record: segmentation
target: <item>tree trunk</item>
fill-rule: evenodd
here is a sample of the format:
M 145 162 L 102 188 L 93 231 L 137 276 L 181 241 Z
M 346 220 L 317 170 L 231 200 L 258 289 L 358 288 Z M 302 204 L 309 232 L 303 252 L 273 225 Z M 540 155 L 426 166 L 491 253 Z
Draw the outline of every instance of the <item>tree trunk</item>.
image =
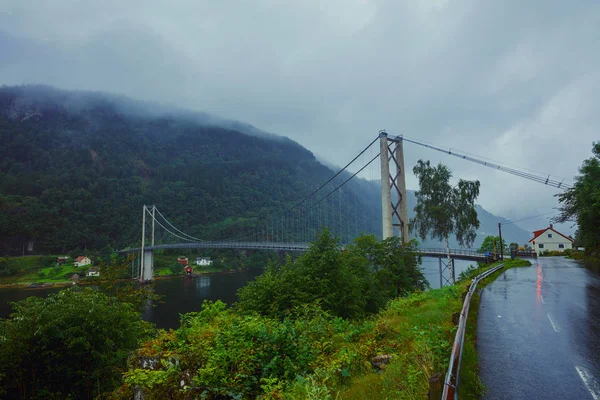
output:
M 450 280 L 451 284 L 455 285 L 454 272 L 454 266 L 451 259 L 450 252 L 449 244 L 449 240 L 448 236 L 446 236 L 445 240 L 447 256 L 447 265 L 450 275 Z

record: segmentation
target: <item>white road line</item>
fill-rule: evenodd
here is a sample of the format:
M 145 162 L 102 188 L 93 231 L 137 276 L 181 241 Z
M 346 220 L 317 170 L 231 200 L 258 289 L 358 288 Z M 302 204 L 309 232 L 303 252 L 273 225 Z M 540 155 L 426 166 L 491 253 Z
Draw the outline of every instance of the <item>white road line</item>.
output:
M 587 370 L 578 366 L 574 366 L 584 384 L 588 390 L 594 400 L 600 400 L 600 393 L 599 395 L 600 386 L 589 373 Z
M 549 312 L 547 315 L 547 316 L 555 332 L 560 332 L 560 330 L 553 320 Z

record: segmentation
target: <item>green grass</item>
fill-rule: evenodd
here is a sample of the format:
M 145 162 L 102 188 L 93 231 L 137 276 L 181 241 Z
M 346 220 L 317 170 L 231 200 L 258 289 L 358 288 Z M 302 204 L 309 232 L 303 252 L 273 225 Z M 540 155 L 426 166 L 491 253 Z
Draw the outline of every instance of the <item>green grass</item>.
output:
M 0 284 L 35 282 L 37 281 L 37 275 L 40 270 L 53 264 L 58 256 L 30 256 L 8 257 L 0 258 L 0 265 L 11 270 L 16 271 L 15 275 L 4 276 L 0 276 Z
M 385 333 L 378 344 L 379 354 L 392 354 L 394 358 L 382 373 L 374 372 L 352 379 L 351 384 L 341 389 L 335 398 L 356 400 L 370 398 L 393 399 L 422 399 L 427 397 L 429 378 L 439 372 L 445 376 L 456 329 L 452 322 L 452 315 L 462 309 L 462 293 L 466 291 L 471 278 L 495 265 L 471 271 L 470 276 L 456 285 L 414 294 L 407 297 L 393 300 L 388 307 L 375 318 L 377 323 Z M 477 314 L 480 296 L 476 293 L 471 302 L 461 373 L 460 398 L 471 399 L 478 399 L 483 392 L 483 387 L 478 375 L 478 360 L 475 346 L 476 338 Z M 505 261 L 505 269 L 520 266 L 531 265 L 527 260 Z M 501 272 L 499 271 L 478 284 L 478 290 L 493 281 Z

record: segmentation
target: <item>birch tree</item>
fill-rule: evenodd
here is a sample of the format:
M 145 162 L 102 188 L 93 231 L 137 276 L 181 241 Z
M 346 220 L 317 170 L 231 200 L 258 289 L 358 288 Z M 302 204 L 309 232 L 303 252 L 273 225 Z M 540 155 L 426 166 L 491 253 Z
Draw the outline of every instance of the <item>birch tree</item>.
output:
M 447 258 L 451 276 L 451 282 L 454 283 L 454 272 L 451 260 L 449 245 L 449 237 L 454 233 L 460 246 L 471 247 L 476 237 L 476 231 L 480 224 L 474 204 L 479 194 L 480 182 L 476 181 L 459 180 L 458 184 L 451 186 L 450 181 L 452 174 L 449 168 L 441 163 L 434 167 L 427 161 L 419 160 L 413 170 L 419 182 L 419 189 L 416 193 L 417 204 L 414 210 L 416 215 L 409 223 L 410 230 L 424 240 L 428 237 L 445 241 Z

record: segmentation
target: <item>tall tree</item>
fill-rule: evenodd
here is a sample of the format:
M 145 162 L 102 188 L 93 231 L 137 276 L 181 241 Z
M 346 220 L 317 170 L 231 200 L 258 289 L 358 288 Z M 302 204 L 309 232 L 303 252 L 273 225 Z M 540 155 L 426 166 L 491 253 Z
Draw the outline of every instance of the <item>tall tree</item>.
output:
M 564 222 L 571 221 L 576 222 L 579 228 L 577 238 L 579 242 L 583 242 L 587 252 L 591 252 L 596 248 L 600 246 L 600 142 L 594 142 L 592 150 L 594 156 L 585 160 L 579 170 L 580 174 L 575 179 L 575 183 L 573 187 L 557 195 L 561 204 L 560 209 L 560 215 L 554 220 L 557 222 Z
M 458 184 L 452 187 L 450 181 L 452 174 L 449 168 L 441 163 L 434 167 L 427 161 L 419 160 L 413 170 L 419 181 L 419 190 L 415 193 L 417 202 L 415 209 L 416 214 L 409 224 L 411 230 L 424 240 L 429 236 L 435 239 L 444 240 L 446 244 L 447 257 L 450 270 L 452 283 L 454 283 L 454 272 L 451 260 L 449 246 L 449 236 L 454 233 L 460 246 L 471 247 L 476 237 L 476 230 L 480 225 L 474 203 L 479 195 L 480 181 L 473 181 L 459 180 Z
M 483 241 L 478 251 L 485 252 L 500 252 L 500 240 L 499 236 L 488 235 Z M 502 243 L 503 248 L 506 249 L 506 242 L 503 238 Z M 511 243 L 511 247 L 512 245 L 515 243 Z

